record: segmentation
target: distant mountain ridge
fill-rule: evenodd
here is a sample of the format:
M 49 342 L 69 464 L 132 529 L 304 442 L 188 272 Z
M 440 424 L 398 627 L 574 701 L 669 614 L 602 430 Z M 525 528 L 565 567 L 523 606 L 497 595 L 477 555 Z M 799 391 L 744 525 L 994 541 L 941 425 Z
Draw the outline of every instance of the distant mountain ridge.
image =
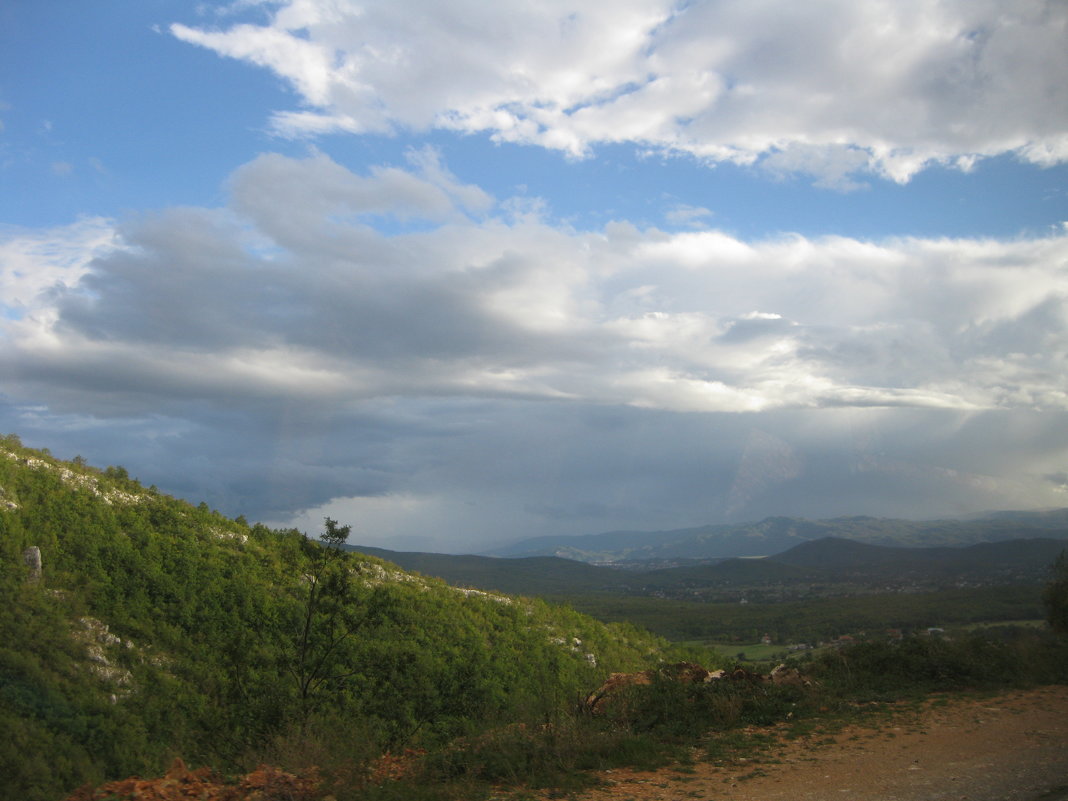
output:
M 736 557 L 772 556 L 807 541 L 834 538 L 891 547 L 958 547 L 996 541 L 1037 538 L 1068 539 L 1068 509 L 1034 511 L 995 512 L 973 519 L 920 521 L 856 516 L 814 521 L 802 518 L 770 517 L 758 522 L 713 525 L 664 531 L 619 531 L 577 536 L 553 536 L 528 539 L 487 552 L 491 557 L 554 556 L 596 564 L 613 564 L 650 561 L 709 560 Z
M 705 563 L 645 570 L 586 564 L 557 557 L 495 557 L 388 551 L 384 549 L 350 546 L 354 550 L 457 585 L 524 595 L 565 596 L 616 595 L 656 595 L 666 597 L 698 597 L 729 590 L 804 587 L 806 594 L 821 588 L 833 595 L 878 586 L 887 591 L 952 586 L 984 586 L 1042 582 L 1049 567 L 1068 542 L 1048 537 L 1008 540 L 957 547 L 912 548 L 884 546 L 830 537 L 805 541 L 784 552 L 761 558 L 731 558 Z

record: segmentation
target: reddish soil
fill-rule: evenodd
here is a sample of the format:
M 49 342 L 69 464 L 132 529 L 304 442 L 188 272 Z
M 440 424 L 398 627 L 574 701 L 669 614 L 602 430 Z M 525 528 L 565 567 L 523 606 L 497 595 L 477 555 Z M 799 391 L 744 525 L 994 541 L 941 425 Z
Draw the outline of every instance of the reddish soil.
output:
M 125 798 L 134 801 L 312 801 L 321 797 L 317 790 L 318 782 L 315 776 L 298 777 L 269 766 L 262 766 L 242 778 L 235 784 L 226 782 L 208 768 L 189 770 L 181 759 L 176 759 L 165 776 L 157 779 L 131 778 L 109 783 L 94 790 L 89 787 L 81 788 L 65 801 L 118 801 Z
M 813 734 L 796 740 L 782 740 L 758 757 L 722 765 L 699 761 L 688 767 L 645 773 L 621 770 L 602 773 L 603 786 L 576 796 L 576 801 L 889 801 L 1068 801 L 1068 687 L 1058 686 L 982 697 L 953 698 L 947 701 L 929 701 L 919 710 L 901 711 L 872 723 L 872 727 L 850 726 L 832 734 Z

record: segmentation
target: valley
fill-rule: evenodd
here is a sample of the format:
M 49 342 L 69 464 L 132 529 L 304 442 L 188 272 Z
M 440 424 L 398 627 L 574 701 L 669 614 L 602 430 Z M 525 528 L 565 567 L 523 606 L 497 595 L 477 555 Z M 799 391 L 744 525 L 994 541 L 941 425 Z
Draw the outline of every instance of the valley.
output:
M 926 548 L 877 545 L 830 537 L 805 541 L 782 552 L 761 558 L 722 558 L 705 563 L 650 569 L 647 563 L 627 562 L 625 567 L 588 564 L 551 556 L 509 558 L 399 552 L 352 546 L 356 550 L 457 585 L 550 598 L 604 621 L 635 623 L 673 641 L 755 642 L 767 634 L 779 646 L 800 642 L 813 643 L 846 635 L 881 636 L 887 630 L 912 633 L 930 628 L 1041 618 L 1040 588 L 1049 575 L 1049 567 L 1068 544 L 1067 540 L 1045 537 Z

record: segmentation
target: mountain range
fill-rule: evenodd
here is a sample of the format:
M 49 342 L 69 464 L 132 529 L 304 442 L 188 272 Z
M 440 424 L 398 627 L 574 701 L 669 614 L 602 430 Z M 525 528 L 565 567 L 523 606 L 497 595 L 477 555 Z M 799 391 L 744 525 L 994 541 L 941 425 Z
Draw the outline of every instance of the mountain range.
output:
M 638 562 L 628 562 L 630 569 L 574 561 L 557 556 L 503 557 L 400 552 L 357 546 L 351 548 L 412 570 L 459 585 L 519 594 L 551 596 L 606 595 L 648 595 L 715 598 L 718 592 L 734 596 L 746 589 L 765 591 L 772 586 L 789 596 L 788 587 L 801 588 L 806 596 L 864 591 L 929 590 L 963 586 L 986 586 L 1044 582 L 1051 564 L 1068 545 L 1068 541 L 1047 537 L 982 542 L 964 547 L 894 547 L 832 537 L 804 541 L 776 555 L 758 558 L 735 557 L 669 567 L 638 568 Z
M 959 546 L 1016 539 L 1045 538 L 1068 539 L 1068 508 L 1039 511 L 1003 511 L 972 518 L 919 521 L 858 516 L 820 520 L 786 517 L 770 517 L 758 522 L 704 526 L 663 531 L 618 531 L 576 536 L 550 536 L 527 539 L 486 552 L 490 556 L 513 557 L 554 556 L 596 564 L 650 563 L 654 561 L 677 564 L 685 560 L 703 561 L 733 557 L 768 556 L 785 551 L 803 542 L 831 537 L 875 545 L 916 547 Z

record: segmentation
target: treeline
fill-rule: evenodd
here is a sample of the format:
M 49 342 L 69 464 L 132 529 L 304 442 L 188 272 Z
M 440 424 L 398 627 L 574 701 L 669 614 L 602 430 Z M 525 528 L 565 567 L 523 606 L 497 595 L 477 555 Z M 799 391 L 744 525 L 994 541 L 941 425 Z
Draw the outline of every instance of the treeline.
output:
M 295 530 L 279 532 L 237 521 L 141 487 L 119 467 L 100 471 L 25 448 L 11 435 L 0 440 L 0 746 L 0 800 L 53 801 L 79 785 L 130 775 L 160 774 L 177 754 L 190 762 L 232 771 L 272 756 L 324 749 L 357 763 L 385 750 L 433 746 L 499 721 L 545 720 L 612 670 L 637 669 L 660 657 L 664 643 L 630 625 L 606 626 L 571 610 L 539 601 L 459 591 L 439 581 L 408 574 L 380 560 L 328 549 Z M 27 548 L 38 547 L 44 564 L 39 577 L 24 558 Z
M 1041 585 L 1010 585 L 997 587 L 956 589 L 925 593 L 893 593 L 817 599 L 801 602 L 759 603 L 704 603 L 631 596 L 571 596 L 558 598 L 584 613 L 604 621 L 628 621 L 673 641 L 754 642 L 768 633 L 776 643 L 819 641 L 863 631 L 878 634 L 889 628 L 915 631 L 937 626 L 1044 618 Z

